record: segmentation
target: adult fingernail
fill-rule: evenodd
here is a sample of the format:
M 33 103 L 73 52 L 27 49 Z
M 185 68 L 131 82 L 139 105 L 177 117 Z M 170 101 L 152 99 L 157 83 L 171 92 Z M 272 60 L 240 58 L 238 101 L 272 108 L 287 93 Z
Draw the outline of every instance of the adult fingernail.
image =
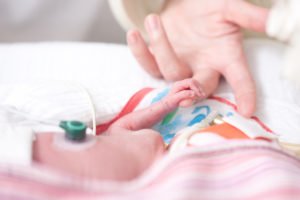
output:
M 131 44 L 135 44 L 137 41 L 137 34 L 135 33 L 129 33 L 128 38 L 128 42 Z
M 238 109 L 239 113 L 243 115 L 245 117 L 251 117 L 252 114 L 248 103 L 245 101 L 243 101 L 239 104 Z
M 158 17 L 154 15 L 150 15 L 152 16 L 149 16 L 147 21 L 148 25 L 149 28 L 151 32 L 155 32 L 159 30 L 160 26 L 160 23 Z
M 244 116 L 249 118 L 250 117 L 254 114 L 256 107 L 256 98 L 255 91 L 250 91 L 252 92 L 247 92 L 247 93 L 243 95 L 237 96 L 237 100 L 238 112 Z

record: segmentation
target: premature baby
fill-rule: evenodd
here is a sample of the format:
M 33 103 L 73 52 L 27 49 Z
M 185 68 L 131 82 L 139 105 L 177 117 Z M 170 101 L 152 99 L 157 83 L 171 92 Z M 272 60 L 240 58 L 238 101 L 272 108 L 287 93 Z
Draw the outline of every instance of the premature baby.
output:
M 151 106 L 141 109 L 137 108 L 137 110 L 121 117 L 110 126 L 105 134 L 94 137 L 98 141 L 94 145 L 81 151 L 69 151 L 65 149 L 56 148 L 53 144 L 53 134 L 38 134 L 34 144 L 33 155 L 35 161 L 58 171 L 84 178 L 119 180 L 130 180 L 137 177 L 149 167 L 153 162 L 161 157 L 167 150 L 168 144 L 171 143 L 169 148 L 173 151 L 179 147 L 212 145 L 227 139 L 263 139 L 267 140 L 272 139 L 273 136 L 271 132 L 259 119 L 255 118 L 249 120 L 241 117 L 235 112 L 234 105 L 224 99 L 215 97 L 207 100 L 201 101 L 195 104 L 195 101 L 202 99 L 205 95 L 202 91 L 198 82 L 193 79 L 188 79 L 177 82 L 169 89 L 158 92 L 150 92 L 139 104 L 150 102 Z M 174 138 L 176 132 L 178 135 Z M 216 109 L 219 113 L 215 113 Z
M 97 143 L 88 149 L 76 152 L 58 148 L 53 145 L 53 134 L 37 134 L 33 152 L 33 159 L 38 163 L 43 164 L 57 170 L 73 175 L 81 176 L 84 178 L 95 178 L 121 180 L 128 180 L 134 178 L 140 174 L 165 152 L 165 145 L 162 138 L 159 133 L 151 129 L 154 124 L 158 122 L 167 114 L 174 110 L 183 102 L 190 104 L 192 101 L 202 97 L 201 89 L 198 83 L 191 79 L 175 83 L 170 92 L 165 98 L 145 109 L 131 113 L 121 118 L 109 127 L 107 134 L 96 137 Z

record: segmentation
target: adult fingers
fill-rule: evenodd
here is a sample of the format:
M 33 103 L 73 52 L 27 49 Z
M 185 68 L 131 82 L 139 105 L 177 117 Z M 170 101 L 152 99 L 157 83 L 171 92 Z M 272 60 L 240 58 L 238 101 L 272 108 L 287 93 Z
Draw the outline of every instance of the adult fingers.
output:
M 199 68 L 194 71 L 194 73 L 193 78 L 198 81 L 198 82 L 201 86 L 203 92 L 205 96 L 206 97 L 207 97 L 213 93 L 216 89 L 218 85 L 220 77 L 220 73 L 212 68 Z
M 239 113 L 246 117 L 251 117 L 255 110 L 256 104 L 256 92 L 255 85 L 248 68 L 246 62 L 246 60 L 243 54 L 241 54 L 240 58 L 234 62 L 230 65 L 225 67 L 223 71 L 223 74 L 228 82 L 232 88 L 236 99 L 238 110 Z
M 151 75 L 158 78 L 162 76 L 159 69 L 154 57 L 153 56 L 149 50 L 144 40 L 140 34 L 138 30 L 132 30 L 127 32 L 127 42 L 130 49 L 139 64 Z
M 145 27 L 149 35 L 150 41 L 150 46 L 153 54 L 160 69 L 160 71 L 165 79 L 173 81 L 178 80 L 184 79 L 190 77 L 192 73 L 190 69 L 181 62 L 176 55 L 169 41 L 161 22 L 159 16 L 152 14 L 147 17 L 145 21 Z
M 250 29 L 254 31 L 263 32 L 265 32 L 267 19 L 268 17 L 268 10 L 266 9 L 247 2 L 243 0 L 228 0 L 226 8 L 224 12 L 225 18 L 225 19 L 238 25 L 244 28 Z

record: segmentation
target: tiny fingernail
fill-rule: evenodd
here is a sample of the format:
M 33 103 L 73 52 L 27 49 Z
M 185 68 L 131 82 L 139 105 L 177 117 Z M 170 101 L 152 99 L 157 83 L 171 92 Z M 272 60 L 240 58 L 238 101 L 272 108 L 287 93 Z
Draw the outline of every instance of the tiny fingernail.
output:
M 199 89 L 197 92 L 197 96 L 200 98 L 202 98 L 203 95 L 201 91 Z
M 192 106 L 193 105 L 197 103 L 197 100 L 195 98 L 192 102 Z
M 193 91 L 190 92 L 190 97 L 193 97 L 197 94 Z
M 202 87 L 201 86 L 198 88 L 201 95 L 201 96 L 199 97 L 204 98 L 206 95 Z

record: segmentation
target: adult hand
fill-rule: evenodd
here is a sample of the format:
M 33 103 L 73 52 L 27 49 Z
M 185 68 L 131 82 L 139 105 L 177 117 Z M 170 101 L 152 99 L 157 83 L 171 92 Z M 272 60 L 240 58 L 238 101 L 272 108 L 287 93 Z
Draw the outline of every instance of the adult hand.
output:
M 255 31 L 264 32 L 268 13 L 266 9 L 255 6 L 242 0 L 169 0 L 167 3 L 160 16 L 156 15 L 149 15 L 145 21 L 145 27 L 149 36 L 149 48 L 137 30 L 129 31 L 127 36 L 128 44 L 137 60 L 151 75 L 173 81 L 187 78 L 192 76 L 200 82 L 207 96 L 214 92 L 217 86 L 221 73 L 231 86 L 235 95 L 239 112 L 246 117 L 250 117 L 255 110 L 256 91 L 254 82 L 248 69 L 242 45 L 242 35 L 240 27 L 247 28 Z

